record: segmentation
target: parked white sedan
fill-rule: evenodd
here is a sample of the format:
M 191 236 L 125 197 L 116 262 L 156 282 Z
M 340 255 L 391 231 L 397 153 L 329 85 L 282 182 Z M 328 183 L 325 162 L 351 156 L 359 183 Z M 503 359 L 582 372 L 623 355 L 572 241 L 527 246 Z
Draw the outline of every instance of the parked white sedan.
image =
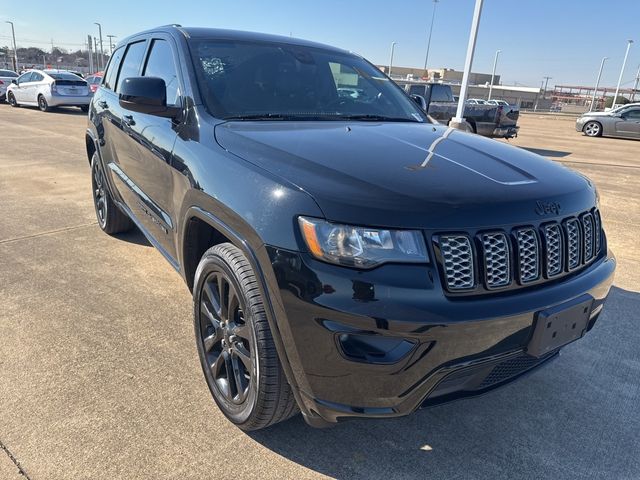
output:
M 13 81 L 7 89 L 7 100 L 12 106 L 27 105 L 37 106 L 44 112 L 49 111 L 52 107 L 63 106 L 75 106 L 81 108 L 84 112 L 88 111 L 88 106 L 92 97 L 92 93 L 86 81 L 74 74 L 63 70 L 31 70 L 26 72 Z
M 4 101 L 6 97 L 6 93 L 7 87 L 11 84 L 12 80 L 16 79 L 19 75 L 12 70 L 0 69 L 0 101 Z

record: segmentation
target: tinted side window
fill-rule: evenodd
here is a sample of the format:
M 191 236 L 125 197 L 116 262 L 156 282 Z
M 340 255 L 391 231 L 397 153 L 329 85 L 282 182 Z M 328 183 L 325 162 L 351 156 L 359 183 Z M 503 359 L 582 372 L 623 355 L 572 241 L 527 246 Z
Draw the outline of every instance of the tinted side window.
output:
M 33 74 L 33 72 L 28 72 L 26 73 L 25 73 L 18 78 L 17 81 L 18 84 L 22 83 L 29 82 Z
M 154 39 L 144 72 L 144 76 L 155 77 L 161 78 L 165 81 L 167 93 L 167 105 L 174 105 L 178 102 L 179 90 L 179 84 L 174 61 L 170 45 L 167 41 L 159 39 Z
M 411 85 L 409 89 L 409 94 L 412 95 L 419 95 L 424 96 L 425 94 L 425 86 L 421 85 Z
M 633 119 L 640 119 L 640 109 L 632 109 L 634 110 L 629 110 L 622 115 L 626 118 Z
M 45 78 L 41 74 L 34 72 L 31 77 L 29 81 L 34 82 L 41 81 Z
M 124 47 L 119 47 L 113 54 L 110 60 L 105 73 L 104 78 L 104 87 L 111 90 L 114 90 L 116 83 L 117 74 L 124 51 Z
M 439 85 L 432 85 L 432 94 L 431 101 L 436 102 L 453 102 L 454 100 L 451 91 L 447 86 Z
M 125 78 L 140 76 L 139 75 L 146 47 L 146 41 L 140 41 L 129 45 L 123 59 L 119 74 L 115 91 L 119 92 L 122 83 Z

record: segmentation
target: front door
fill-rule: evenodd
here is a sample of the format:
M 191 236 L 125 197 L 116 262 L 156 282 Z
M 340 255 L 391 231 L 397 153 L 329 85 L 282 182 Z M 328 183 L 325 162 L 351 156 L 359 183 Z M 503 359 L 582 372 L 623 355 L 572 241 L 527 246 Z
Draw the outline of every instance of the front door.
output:
M 618 135 L 630 137 L 640 138 L 640 107 L 636 108 L 631 108 L 626 110 L 622 113 L 620 118 L 616 120 L 615 126 L 616 132 Z
M 12 88 L 12 92 L 17 102 L 20 103 L 27 101 L 25 93 L 28 89 L 28 84 L 34 72 L 27 72 L 22 75 L 16 79 L 16 85 Z

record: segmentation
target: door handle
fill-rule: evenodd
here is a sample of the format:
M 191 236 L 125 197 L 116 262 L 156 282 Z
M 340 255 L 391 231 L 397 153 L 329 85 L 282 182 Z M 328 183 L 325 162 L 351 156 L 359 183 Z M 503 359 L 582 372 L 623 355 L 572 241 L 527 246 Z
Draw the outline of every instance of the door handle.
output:
M 103 100 L 102 100 L 98 102 L 98 104 L 101 108 L 108 109 L 109 107 L 107 102 Z
M 131 126 L 135 125 L 135 120 L 134 120 L 132 115 L 123 115 L 123 121 L 126 125 Z

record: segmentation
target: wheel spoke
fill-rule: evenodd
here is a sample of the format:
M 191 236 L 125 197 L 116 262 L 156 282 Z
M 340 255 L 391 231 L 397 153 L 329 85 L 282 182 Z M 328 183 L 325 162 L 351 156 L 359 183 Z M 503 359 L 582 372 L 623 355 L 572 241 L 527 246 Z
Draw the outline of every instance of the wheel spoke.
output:
M 243 344 L 238 344 L 234 346 L 234 352 L 239 360 L 240 360 L 246 369 L 249 374 L 251 374 L 253 367 L 250 354 Z
M 249 326 L 245 323 L 243 324 L 236 324 L 233 329 L 232 333 L 237 336 L 244 339 L 249 340 L 250 340 L 250 331 Z
M 211 282 L 205 282 L 204 291 L 205 293 L 210 305 L 211 305 L 212 309 L 207 308 L 208 313 L 209 313 L 211 318 L 214 318 L 218 320 L 222 319 L 221 312 L 220 302 L 220 298 Z M 205 303 L 203 301 L 203 306 Z
M 212 333 L 204 338 L 203 337 L 203 341 L 204 349 L 206 353 L 210 352 L 213 347 L 221 340 L 221 337 L 219 329 L 215 328 L 213 333 Z
M 230 357 L 233 374 L 233 377 L 237 396 L 239 397 L 239 400 L 243 400 L 245 395 L 245 390 L 247 386 L 247 380 L 244 374 L 244 372 L 239 360 L 236 356 L 233 355 Z

